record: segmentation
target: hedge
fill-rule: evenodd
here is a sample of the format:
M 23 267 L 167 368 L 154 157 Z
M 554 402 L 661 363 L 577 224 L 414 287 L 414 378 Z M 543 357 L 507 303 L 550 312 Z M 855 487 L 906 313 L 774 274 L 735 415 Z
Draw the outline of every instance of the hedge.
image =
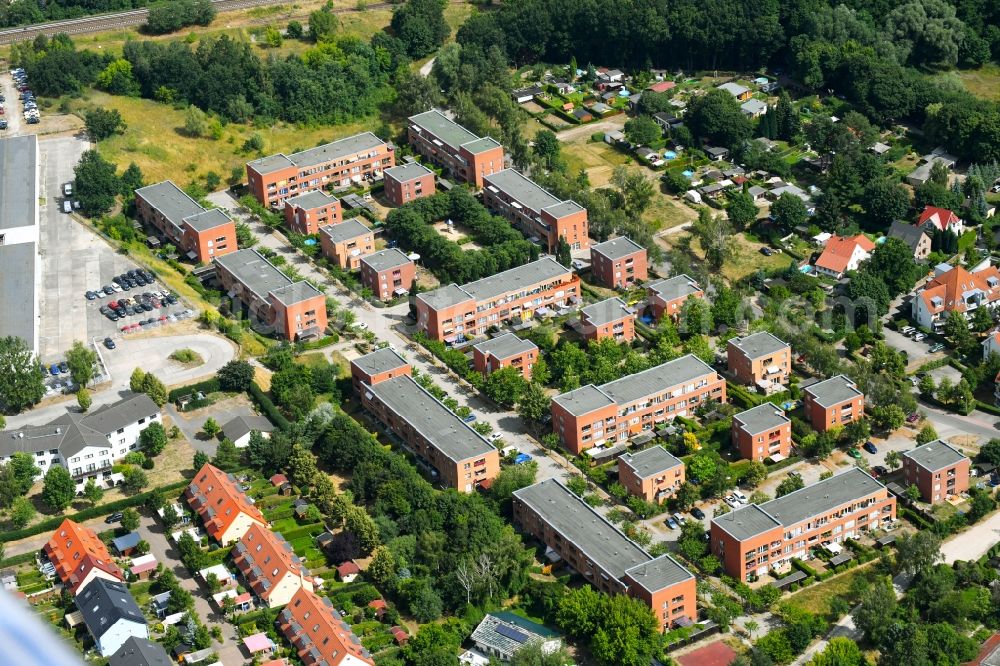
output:
M 801 560 L 794 558 L 791 561 L 792 566 L 815 580 L 822 580 L 830 575 L 829 570 L 826 575 L 821 575 L 814 569 Z
M 275 426 L 282 430 L 286 430 L 290 428 L 291 424 L 267 395 L 254 380 L 248 389 L 248 393 L 257 405 L 260 410 Z
M 212 378 L 199 382 L 180 387 L 172 390 L 168 394 L 168 402 L 175 402 L 183 396 L 193 394 L 199 392 L 206 394 L 222 390 L 217 376 Z
M 67 518 L 76 522 L 80 522 L 118 511 L 143 505 L 154 493 L 168 492 L 181 489 L 188 485 L 189 481 L 182 481 L 177 483 L 164 486 L 120 500 L 88 508 L 75 514 L 55 517 L 27 528 L 0 533 L 0 542 L 6 543 L 19 540 L 46 532 L 54 530 Z
M 307 525 L 301 526 L 294 529 L 283 532 L 282 535 L 285 539 L 287 541 L 291 542 L 305 536 L 312 537 L 314 532 L 318 534 L 323 531 L 323 527 L 322 523 L 313 523 Z
M 976 400 L 976 409 L 995 415 L 1000 415 L 1000 407 L 986 403 L 980 400 Z
M 750 408 L 758 406 L 766 401 L 764 397 L 751 393 L 741 386 L 730 384 L 727 388 L 727 394 L 731 401 L 739 401 L 743 407 Z
M 898 507 L 897 512 L 898 516 L 906 519 L 918 527 L 924 529 L 928 529 L 932 527 L 932 524 L 916 512 L 907 507 Z
M 0 568 L 10 567 L 33 562 L 36 556 L 36 551 L 32 551 L 1 560 L 0 561 Z

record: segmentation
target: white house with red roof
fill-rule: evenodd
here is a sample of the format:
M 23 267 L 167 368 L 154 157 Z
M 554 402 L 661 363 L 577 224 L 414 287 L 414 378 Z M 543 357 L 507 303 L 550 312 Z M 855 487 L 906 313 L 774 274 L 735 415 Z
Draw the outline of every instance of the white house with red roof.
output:
M 875 244 L 868 238 L 862 234 L 850 237 L 832 236 L 827 242 L 824 250 L 815 263 L 816 272 L 838 279 L 842 278 L 846 272 L 858 269 L 860 263 L 868 259 L 875 248 Z
M 950 311 L 957 311 L 966 315 L 979 307 L 995 308 L 1000 298 L 1000 272 L 995 266 L 989 265 L 975 272 L 970 272 L 961 266 L 951 267 L 946 264 L 937 267 L 935 276 L 916 294 L 912 304 L 912 316 L 920 327 L 930 329 L 936 325 L 942 326 Z
M 964 222 L 953 212 L 947 209 L 931 206 L 925 206 L 917 221 L 917 226 L 924 228 L 931 232 L 938 230 L 943 232 L 949 230 L 959 236 L 964 232 Z

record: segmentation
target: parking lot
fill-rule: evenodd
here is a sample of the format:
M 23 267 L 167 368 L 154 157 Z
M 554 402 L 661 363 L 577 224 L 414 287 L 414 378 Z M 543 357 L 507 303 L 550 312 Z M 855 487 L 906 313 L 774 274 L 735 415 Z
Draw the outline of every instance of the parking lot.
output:
M 62 361 L 66 352 L 75 340 L 101 342 L 107 337 L 123 337 L 122 327 L 153 319 L 157 324 L 136 327 L 140 330 L 162 325 L 189 308 L 182 302 L 112 321 L 100 312 L 100 308 L 111 301 L 132 298 L 147 292 L 164 292 L 167 288 L 156 282 L 88 300 L 85 292 L 112 285 L 114 278 L 137 268 L 137 264 L 115 250 L 94 233 L 62 211 L 63 186 L 73 180 L 73 168 L 90 144 L 75 137 L 58 137 L 40 141 L 42 207 L 40 211 L 40 252 L 42 263 L 42 283 L 40 291 L 39 353 L 42 361 L 46 366 Z
M 889 346 L 895 349 L 906 353 L 909 363 L 919 365 L 933 359 L 928 358 L 931 354 L 930 349 L 936 342 L 933 338 L 929 337 L 921 341 L 916 340 L 899 332 L 890 329 L 887 327 L 883 329 L 886 342 Z

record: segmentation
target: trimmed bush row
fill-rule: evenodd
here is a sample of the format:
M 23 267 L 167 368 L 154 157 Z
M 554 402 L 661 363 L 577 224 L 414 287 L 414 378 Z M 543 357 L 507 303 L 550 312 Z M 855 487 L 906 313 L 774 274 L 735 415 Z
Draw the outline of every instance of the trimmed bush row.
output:
M 80 522 L 118 511 L 143 505 L 154 493 L 167 493 L 184 488 L 188 485 L 189 481 L 183 481 L 155 489 L 127 498 L 89 508 L 72 515 L 65 515 L 49 519 L 28 528 L 0 533 L 0 541 L 5 543 L 19 540 L 53 530 L 59 526 L 64 519 L 68 518 L 76 522 Z
M 290 423 L 256 382 L 252 382 L 247 392 L 257 405 L 260 410 L 275 426 L 283 430 L 287 430 L 291 427 Z
M 168 394 L 168 402 L 175 402 L 181 397 L 198 392 L 206 394 L 221 390 L 220 383 L 217 377 L 212 378 L 199 382 L 180 387 L 172 390 Z

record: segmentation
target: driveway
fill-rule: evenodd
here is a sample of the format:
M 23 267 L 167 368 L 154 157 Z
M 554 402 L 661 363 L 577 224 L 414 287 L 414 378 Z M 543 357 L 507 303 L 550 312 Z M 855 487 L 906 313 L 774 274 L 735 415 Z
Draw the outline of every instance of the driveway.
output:
M 943 544 L 941 550 L 945 563 L 950 565 L 959 560 L 975 560 L 982 556 L 994 545 L 1000 541 L 1000 512 L 995 512 L 984 520 L 974 525 L 970 528 L 952 537 Z
M 22 126 L 24 123 L 23 114 L 23 106 L 20 101 L 19 96 L 19 92 L 14 86 L 13 78 L 9 72 L 4 72 L 0 77 L 0 91 L 7 100 L 1 104 L 5 109 L 5 113 L 3 117 L 8 121 L 8 128 L 6 131 L 6 136 L 16 136 L 22 134 Z
M 208 590 L 198 585 L 192 575 L 179 559 L 179 554 L 164 532 L 163 525 L 144 513 L 141 518 L 139 533 L 150 544 L 150 551 L 165 568 L 173 571 L 182 587 L 193 595 L 194 609 L 201 619 L 210 629 L 217 626 L 222 630 L 223 641 L 221 644 L 213 640 L 212 649 L 216 651 L 222 664 L 226 666 L 244 664 L 247 660 L 241 649 L 236 627 L 225 620 L 214 608 L 209 600 Z
M 214 418 L 220 427 L 237 416 L 257 416 L 245 397 L 236 397 L 221 401 L 207 407 L 189 412 L 178 412 L 172 404 L 164 406 L 164 412 L 171 417 L 172 423 L 178 426 L 195 450 L 214 456 L 220 440 L 216 438 L 206 439 L 199 435 L 202 427 L 208 418 Z
M 624 114 L 620 114 L 609 119 L 594 123 L 590 123 L 577 126 L 555 133 L 559 140 L 564 142 L 573 140 L 581 136 L 588 137 L 596 133 L 605 133 L 609 131 L 617 130 L 622 131 L 627 118 Z

